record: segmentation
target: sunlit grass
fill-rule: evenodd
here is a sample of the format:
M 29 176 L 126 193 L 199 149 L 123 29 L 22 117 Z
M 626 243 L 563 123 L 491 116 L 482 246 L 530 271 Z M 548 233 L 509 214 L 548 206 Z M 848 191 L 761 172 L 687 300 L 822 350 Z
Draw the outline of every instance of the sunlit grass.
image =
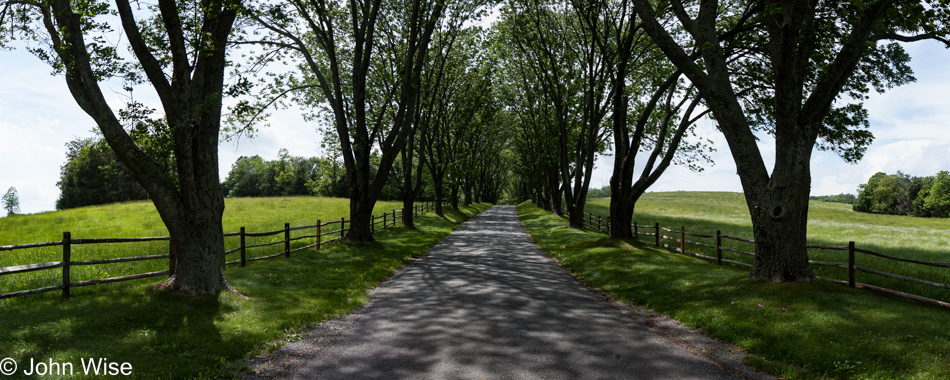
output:
M 93 206 L 54 212 L 0 218 L 0 245 L 9 245 L 63 240 L 63 231 L 69 231 L 73 239 L 168 236 L 168 232 L 150 201 Z M 242 226 L 249 232 L 266 232 L 284 229 L 284 223 L 290 223 L 292 227 L 315 224 L 319 220 L 324 222 L 349 216 L 349 200 L 340 198 L 287 197 L 283 198 L 227 198 L 223 222 L 225 232 L 238 232 Z M 134 256 L 168 254 L 168 242 L 143 242 L 114 244 L 76 245 L 72 247 L 71 260 L 77 261 Z M 168 269 L 168 261 L 156 260 L 91 266 L 76 266 L 71 269 L 71 281 L 78 281 L 157 271 Z M 58 285 L 62 283 L 58 270 L 46 270 L 0 277 L 0 293 Z M 55 246 L 40 248 L 0 252 L 0 267 L 58 261 L 62 261 L 62 247 Z M 249 258 L 273 254 L 283 249 L 282 244 L 268 247 L 246 250 Z M 373 215 L 402 208 L 402 202 L 377 202 Z M 247 237 L 247 245 L 283 240 L 283 234 L 269 237 Z M 225 246 L 229 249 L 240 245 L 240 237 L 225 237 Z M 316 231 L 294 231 L 291 237 L 313 235 Z M 312 244 L 310 240 L 295 242 L 294 247 Z M 32 297 L 57 297 L 57 292 Z M 228 255 L 228 260 L 238 259 L 239 253 Z M 329 226 L 333 230 L 339 229 L 339 225 Z M 98 288 L 109 287 L 114 285 L 102 285 Z
M 726 265 L 720 267 L 703 260 L 659 249 L 646 242 L 620 241 L 610 239 L 599 233 L 568 228 L 566 219 L 556 217 L 527 203 L 518 206 L 520 216 L 526 228 L 539 245 L 582 280 L 607 292 L 619 299 L 647 306 L 740 347 L 750 353 L 750 364 L 789 379 L 950 379 L 950 367 L 947 356 L 950 352 L 950 338 L 946 326 L 950 325 L 950 310 L 826 282 L 776 284 L 769 281 L 750 280 L 747 269 Z M 657 212 L 664 209 L 684 219 L 665 219 L 668 223 L 687 219 L 689 206 L 676 206 L 677 193 L 669 204 L 664 204 L 665 195 L 659 195 L 645 204 L 640 211 Z M 714 214 L 719 205 L 704 205 Z M 730 213 L 723 213 L 722 220 L 733 218 Z
M 284 341 L 298 339 L 304 330 L 326 319 L 349 312 L 367 301 L 366 291 L 412 258 L 422 254 L 455 228 L 455 224 L 488 207 L 482 203 L 455 212 L 449 211 L 444 219 L 430 213 L 417 219 L 417 229 L 395 227 L 375 233 L 378 244 L 335 244 L 318 251 L 305 250 L 287 257 L 249 263 L 246 267 L 232 266 L 224 273 L 231 284 L 250 298 L 244 299 L 233 293 L 223 293 L 216 297 L 187 297 L 171 292 L 154 290 L 159 278 L 74 289 L 71 300 L 61 301 L 55 291 L 51 297 L 32 296 L 0 301 L 0 358 L 11 357 L 22 363 L 35 360 L 79 363 L 80 358 L 107 358 L 111 361 L 132 363 L 136 379 L 164 378 L 171 379 L 232 377 L 240 360 L 277 347 Z M 308 202 L 346 202 L 342 200 L 294 199 L 287 200 L 230 200 L 225 224 L 237 225 L 242 211 L 256 218 L 255 230 L 281 229 L 284 223 L 313 223 L 325 213 L 315 212 Z M 148 217 L 147 207 L 142 207 L 142 214 L 129 214 L 139 205 L 113 205 L 121 211 L 113 212 L 106 206 L 102 212 L 121 218 Z M 114 231 L 103 236 L 133 236 L 162 235 L 157 230 Z M 275 220 L 267 220 L 265 214 L 283 208 L 284 212 L 272 212 Z M 394 202 L 381 205 L 395 209 Z M 128 226 L 139 224 L 126 220 Z
M 852 211 L 850 205 L 813 201 L 809 206 L 808 243 L 841 246 L 847 246 L 849 241 L 855 241 L 857 247 L 894 256 L 929 261 L 950 262 L 950 218 L 928 218 L 860 213 Z M 752 239 L 751 221 L 744 197 L 738 193 L 714 192 L 665 192 L 645 194 L 637 204 L 634 219 L 637 223 L 652 225 L 657 221 L 664 227 L 679 229 L 681 225 L 686 227 L 686 231 L 713 235 L 718 228 L 723 234 Z M 950 285 L 950 269 L 899 262 L 858 253 L 856 261 L 858 266 Z M 950 302 L 950 291 L 858 272 L 857 281 Z M 847 251 L 809 250 L 811 260 L 847 262 Z M 596 199 L 589 203 L 586 211 L 606 218 L 609 214 L 609 199 Z M 822 277 L 847 279 L 846 269 L 814 266 L 816 273 Z M 750 244 L 724 240 L 724 246 L 751 252 L 753 248 Z M 724 251 L 722 257 L 751 264 L 751 257 Z M 715 250 L 696 246 L 688 246 L 689 250 L 715 256 Z M 688 237 L 689 239 L 715 245 L 715 239 Z M 652 242 L 653 236 L 642 236 L 641 241 Z

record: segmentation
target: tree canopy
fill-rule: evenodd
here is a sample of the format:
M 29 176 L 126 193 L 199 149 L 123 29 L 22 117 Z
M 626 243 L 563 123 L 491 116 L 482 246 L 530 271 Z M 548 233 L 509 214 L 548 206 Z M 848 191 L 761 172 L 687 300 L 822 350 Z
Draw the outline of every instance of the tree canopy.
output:
M 371 212 L 378 199 L 402 199 L 406 226 L 413 226 L 409 209 L 416 198 L 429 196 L 457 207 L 470 202 L 531 199 L 556 214 L 569 213 L 571 227 L 580 228 L 587 198 L 610 189 L 611 235 L 626 239 L 636 201 L 672 164 L 702 171 L 712 148 L 730 149 L 744 192 L 757 244 L 752 277 L 781 281 L 814 280 L 805 248 L 812 151 L 831 150 L 848 162 L 859 161 L 874 138 L 863 102 L 872 90 L 879 92 L 914 81 L 902 43 L 931 39 L 947 43 L 950 4 L 945 1 L 900 2 L 893 0 L 855 2 L 795 1 L 508 0 L 500 3 L 478 0 L 350 0 L 346 1 L 160 0 L 154 4 L 92 2 L 0 0 L 0 45 L 14 38 L 37 42 L 28 49 L 64 76 L 78 105 L 97 122 L 103 139 L 73 141 L 61 184 L 63 205 L 81 204 L 88 193 L 117 198 L 146 196 L 155 203 L 181 256 L 170 285 L 191 293 L 213 293 L 228 287 L 220 268 L 224 256 L 221 223 L 225 196 L 329 195 L 350 197 L 349 241 L 373 242 Z M 239 97 L 227 118 L 236 132 L 246 132 L 274 104 L 299 107 L 310 127 L 324 131 L 324 157 L 297 157 L 284 150 L 271 162 L 256 156 L 239 158 L 222 185 L 217 167 L 223 98 Z M 922 179 L 878 174 L 862 187 L 854 209 L 938 216 L 950 214 L 950 179 L 943 173 Z M 106 101 L 100 82 L 121 77 L 127 90 L 150 87 L 162 104 L 155 111 L 131 99 L 119 108 Z M 613 154 L 613 172 L 608 188 L 590 191 L 595 159 Z M 715 148 L 692 132 L 697 120 L 712 118 L 728 145 Z M 760 139 L 775 139 L 774 166 L 759 147 Z M 488 29 L 477 24 L 493 8 L 499 19 Z M 229 67 L 235 76 L 230 86 L 225 83 Z M 123 44 L 110 43 L 119 30 Z

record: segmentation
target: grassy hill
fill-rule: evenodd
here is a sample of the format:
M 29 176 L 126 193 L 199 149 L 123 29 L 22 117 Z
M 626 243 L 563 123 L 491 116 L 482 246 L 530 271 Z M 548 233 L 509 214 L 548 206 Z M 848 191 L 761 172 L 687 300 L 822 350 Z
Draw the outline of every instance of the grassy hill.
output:
M 144 201 L 86 207 L 45 213 L 0 218 L 0 246 L 61 240 L 64 231 L 70 231 L 73 239 L 168 236 L 168 232 L 151 202 Z M 286 197 L 282 198 L 227 198 L 223 220 L 224 232 L 238 232 L 242 226 L 249 232 L 275 231 L 283 228 L 285 222 L 292 226 L 313 225 L 318 221 L 338 220 L 349 215 L 349 200 L 340 198 Z M 168 254 L 168 242 L 145 242 L 138 243 L 79 245 L 72 247 L 72 260 L 76 261 L 145 255 Z M 167 269 L 167 261 L 156 260 L 95 266 L 78 266 L 71 269 L 71 278 L 75 281 L 157 271 Z M 57 285 L 61 280 L 47 270 L 0 277 L 0 293 Z M 61 261 L 62 247 L 47 247 L 34 249 L 0 252 L 0 267 L 56 261 Z M 401 202 L 378 202 L 374 210 L 374 216 L 401 208 Z M 248 257 L 264 256 L 283 249 L 279 246 L 248 250 Z M 262 238 L 247 238 L 247 245 L 282 240 L 282 235 Z M 240 242 L 239 237 L 225 237 L 226 248 L 237 247 Z M 292 236 L 312 235 L 314 231 L 296 231 Z M 299 246 L 310 244 L 299 240 Z M 56 297 L 54 292 L 44 297 Z
M 854 240 L 857 247 L 894 256 L 930 261 L 950 262 L 950 218 L 928 218 L 860 213 L 852 211 L 850 205 L 815 201 L 810 203 L 808 233 L 809 243 L 842 246 Z M 663 227 L 678 228 L 682 225 L 689 232 L 712 234 L 718 229 L 724 234 L 752 239 L 751 223 L 744 197 L 739 193 L 717 192 L 664 192 L 645 194 L 638 203 L 634 216 L 635 222 L 650 225 L 658 221 Z M 857 265 L 888 272 L 950 285 L 950 270 L 887 260 L 858 253 L 856 260 Z M 858 281 L 950 302 L 950 291 L 885 278 L 858 272 Z M 809 255 L 812 260 L 847 262 L 847 251 L 810 250 Z M 605 217 L 609 215 L 609 199 L 595 199 L 588 204 L 587 212 Z M 814 267 L 819 276 L 846 280 L 846 271 L 840 268 Z M 724 252 L 724 258 L 751 263 L 751 257 Z M 738 242 L 729 242 L 735 248 L 751 252 L 751 245 Z M 715 256 L 715 251 L 697 247 L 688 248 Z M 653 237 L 643 237 L 644 241 Z

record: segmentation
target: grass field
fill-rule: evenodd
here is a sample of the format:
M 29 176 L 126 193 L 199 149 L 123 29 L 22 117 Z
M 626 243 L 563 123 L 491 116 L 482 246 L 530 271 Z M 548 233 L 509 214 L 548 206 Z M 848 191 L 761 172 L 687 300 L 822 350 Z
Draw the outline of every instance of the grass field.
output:
M 719 267 L 704 260 L 659 249 L 649 243 L 613 240 L 600 233 L 568 228 L 567 221 L 527 203 L 517 206 L 524 226 L 540 246 L 580 279 L 622 300 L 639 304 L 676 318 L 691 327 L 698 328 L 713 336 L 732 343 L 749 353 L 748 363 L 759 369 L 789 379 L 950 379 L 950 332 L 950 310 L 826 282 L 776 284 L 765 280 L 750 280 L 747 268 L 727 265 Z M 743 220 L 734 203 L 726 203 L 736 195 L 707 193 L 703 194 L 648 194 L 637 216 L 639 220 L 659 220 L 662 225 L 687 221 L 698 227 L 711 227 L 713 223 L 732 224 L 737 233 L 743 231 Z M 831 216 L 846 213 L 833 205 L 812 215 L 825 223 L 832 224 Z M 662 211 L 674 216 L 660 220 Z M 938 224 L 944 221 L 924 221 Z
M 808 233 L 809 243 L 844 246 L 854 240 L 857 247 L 894 256 L 929 261 L 950 262 L 950 219 L 869 214 L 853 212 L 850 205 L 815 201 L 810 203 Z M 751 222 L 744 199 L 740 193 L 711 192 L 666 192 L 645 194 L 637 204 L 634 220 L 639 223 L 653 225 L 656 221 L 665 227 L 678 229 L 682 224 L 688 232 L 712 234 L 718 229 L 724 234 L 752 239 Z M 939 283 L 950 284 L 950 269 L 898 262 L 858 253 L 856 257 L 856 264 L 864 267 Z M 857 281 L 950 302 L 950 290 L 915 284 L 858 272 Z M 847 251 L 809 250 L 811 260 L 847 262 Z M 586 212 L 605 217 L 609 215 L 609 199 L 594 199 L 588 205 Z M 814 266 L 816 273 L 822 277 L 847 279 L 846 269 Z M 724 240 L 724 245 L 751 252 L 753 248 L 750 244 Z M 724 258 L 750 263 L 753 258 L 724 251 Z M 688 250 L 715 255 L 715 250 L 689 245 Z M 714 245 L 716 240 L 688 237 L 688 240 L 701 241 Z M 643 236 L 642 241 L 652 241 L 653 236 Z
M 70 231 L 73 239 L 168 236 L 168 232 L 150 201 L 86 207 L 46 213 L 0 218 L 0 245 L 6 245 L 55 241 L 61 240 L 64 231 Z M 349 200 L 340 198 L 286 197 L 282 198 L 227 198 L 223 223 L 225 232 L 237 232 L 243 225 L 248 233 L 282 230 L 285 222 L 293 226 L 314 225 L 318 221 L 338 220 L 349 215 Z M 71 260 L 76 261 L 144 255 L 168 254 L 168 242 L 144 242 L 140 243 L 77 245 L 72 247 Z M 71 269 L 71 280 L 77 281 L 165 270 L 169 266 L 165 260 L 90 266 L 76 266 Z M 57 285 L 61 283 L 58 270 L 47 270 L 0 277 L 0 293 Z M 55 246 L 41 248 L 0 252 L 0 267 L 62 260 L 62 247 Z M 247 250 L 249 258 L 275 253 L 283 249 L 281 245 Z M 377 202 L 374 215 L 402 208 L 402 202 Z M 248 237 L 245 243 L 249 245 L 284 239 L 282 235 L 267 237 Z M 239 237 L 225 237 L 225 247 L 232 248 L 240 245 Z M 313 235 L 315 231 L 294 231 L 291 236 Z M 31 297 L 59 297 L 59 291 Z M 300 240 L 293 246 L 303 246 L 312 242 Z M 86 290 L 77 287 L 72 293 L 81 294 Z M 232 254 L 228 260 L 236 259 L 238 254 Z M 110 287 L 114 285 L 101 285 L 97 288 Z
M 154 284 L 160 279 L 149 279 L 75 289 L 72 300 L 62 301 L 56 293 L 0 301 L 0 358 L 13 358 L 23 365 L 31 360 L 75 363 L 76 374 L 60 378 L 79 378 L 81 358 L 107 358 L 111 362 L 131 362 L 134 378 L 230 378 L 240 369 L 241 359 L 274 349 L 289 340 L 299 339 L 303 331 L 326 319 L 349 312 L 366 302 L 366 291 L 412 258 L 422 254 L 454 229 L 457 224 L 489 206 L 477 204 L 457 212 L 448 211 L 445 219 L 429 214 L 417 219 L 417 229 L 394 227 L 376 233 L 377 244 L 337 244 L 317 251 L 304 250 L 289 257 L 250 263 L 245 267 L 232 266 L 224 273 L 229 282 L 249 299 L 227 292 L 215 297 L 186 297 L 172 292 L 155 290 Z M 134 203 L 20 217 L 0 221 L 32 234 L 3 244 L 50 240 L 49 236 L 31 231 L 44 228 L 53 237 L 67 227 L 78 237 L 102 237 L 163 235 L 164 230 L 146 203 Z M 229 199 L 225 219 L 226 231 L 244 225 L 252 231 L 280 229 L 285 221 L 295 225 L 314 223 L 318 219 L 334 219 L 346 214 L 345 199 L 291 198 L 287 199 Z M 17 234 L 7 224 L 1 224 L 5 240 Z M 395 209 L 396 203 L 378 204 L 377 211 Z

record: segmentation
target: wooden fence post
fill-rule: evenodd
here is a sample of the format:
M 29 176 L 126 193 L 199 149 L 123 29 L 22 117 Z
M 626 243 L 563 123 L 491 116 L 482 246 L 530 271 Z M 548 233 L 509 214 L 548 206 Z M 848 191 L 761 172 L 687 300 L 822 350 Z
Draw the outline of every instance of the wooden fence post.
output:
M 289 258 L 290 256 L 290 225 L 289 223 L 285 223 L 285 228 L 284 232 L 285 240 L 285 257 Z
M 344 236 L 345 234 L 345 217 L 342 217 L 341 219 L 340 236 L 341 240 Z
M 602 231 L 602 219 L 599 215 L 598 218 L 598 231 Z
M 64 232 L 62 244 L 63 246 L 63 264 L 64 264 L 62 272 L 63 285 L 62 294 L 63 299 L 70 299 L 70 272 L 71 250 L 71 236 L 70 232 Z
M 173 242 L 170 238 L 169 240 L 169 269 L 170 275 L 173 275 L 177 266 L 177 251 Z
M 321 249 L 322 234 L 321 231 L 321 222 L 318 218 L 317 223 L 317 229 L 316 246 L 317 250 Z
M 685 230 L 685 226 L 681 226 L 681 240 L 680 238 L 681 244 L 681 253 L 686 254 L 686 247 Z
M 655 224 L 655 244 L 658 248 L 660 245 L 660 226 L 658 222 L 656 223 Z
M 396 224 L 396 210 L 393 210 L 392 213 L 392 224 L 390 225 L 395 226 Z
M 849 276 L 848 282 L 850 287 L 855 287 L 855 243 L 852 241 L 850 241 L 848 247 L 849 262 L 848 265 L 848 278 Z
M 717 230 L 716 235 L 717 262 L 719 266 L 723 265 L 722 264 L 722 255 L 721 234 L 721 230 Z
M 241 267 L 244 267 L 246 264 L 246 236 L 245 227 L 240 227 L 240 259 Z

